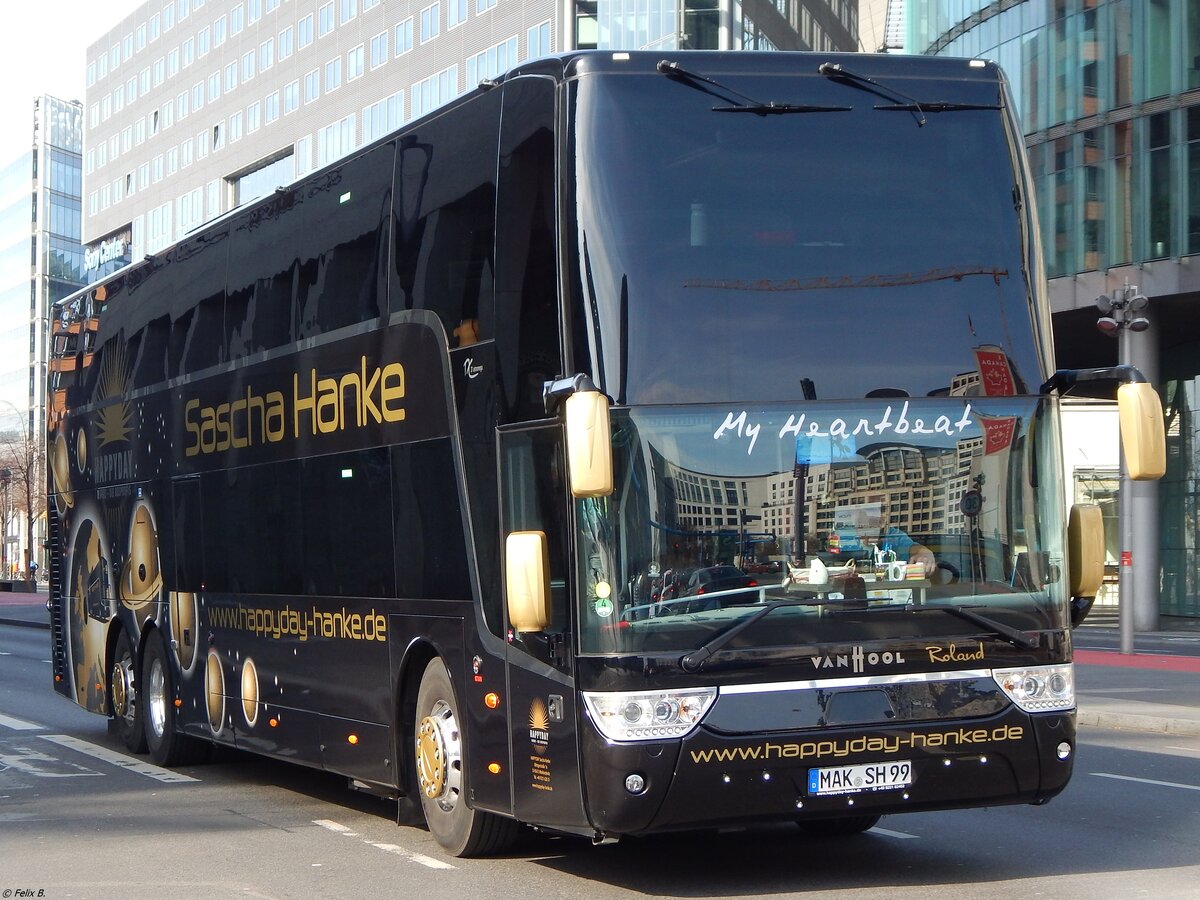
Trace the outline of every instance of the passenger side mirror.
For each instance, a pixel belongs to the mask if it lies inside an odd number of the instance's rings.
[[[1079,625],[1087,615],[1102,584],[1104,573],[1104,537],[1102,511],[1098,505],[1086,504],[1076,504],[1071,508],[1068,526],[1068,542],[1072,620],[1072,627]]]
[[[1161,401],[1153,385],[1145,382],[1123,383],[1118,389],[1118,402],[1121,440],[1128,474],[1132,480],[1154,480],[1162,477],[1166,468],[1165,445],[1165,433]]]
[[[540,632],[549,627],[552,621],[550,595],[550,578],[546,534],[541,531],[520,531],[510,533],[506,540],[506,589],[509,623],[518,632]]]

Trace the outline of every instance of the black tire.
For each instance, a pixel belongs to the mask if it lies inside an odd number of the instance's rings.
[[[110,732],[116,735],[130,752],[138,754],[146,753],[147,748],[138,696],[140,680],[137,676],[137,660],[127,633],[123,629],[118,635],[114,649],[108,684],[108,705],[111,718],[109,722]]]
[[[465,739],[461,726],[460,709],[446,667],[440,658],[434,658],[426,667],[419,686],[414,726],[414,779],[425,819],[431,833],[447,852],[457,857],[483,856],[501,852],[511,846],[519,832],[519,823],[495,814],[473,809],[468,802],[469,795]]]
[[[140,699],[141,705],[141,719],[144,724],[145,740],[151,757],[156,764],[166,767],[189,765],[203,761],[209,749],[209,743],[181,734],[177,727],[176,694],[171,664],[162,636],[158,630],[154,630],[147,639],[143,655]]]
[[[880,815],[868,814],[864,815],[827,819],[800,820],[796,823],[805,837],[816,838],[829,837],[836,838],[856,835],[864,832],[874,827],[881,819]]]

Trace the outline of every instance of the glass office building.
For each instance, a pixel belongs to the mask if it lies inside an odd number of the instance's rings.
[[[1200,430],[1196,417],[1200,395],[1200,0],[908,0],[905,6],[909,52],[996,59],[1009,75],[1035,179],[1060,366],[1106,365],[1117,361],[1117,343],[1096,331],[1097,298],[1131,285],[1148,298],[1149,330],[1132,336],[1131,359],[1159,384],[1167,416],[1169,470],[1157,490],[1155,521],[1141,523],[1158,534],[1158,562],[1150,586],[1160,588],[1161,615],[1200,619]]]
[[[46,372],[50,315],[53,303],[84,285],[81,237],[81,195],[82,105],[42,95],[33,101],[32,118],[12,126],[28,128],[29,148],[0,167],[0,431],[5,434],[4,446],[10,453],[25,447],[25,441],[43,442],[46,429]],[[23,515],[5,517],[5,543],[0,555],[4,563],[23,562],[30,521]],[[10,509],[23,498],[17,475],[0,492],[0,501]],[[37,531],[43,491],[34,491],[34,548],[41,545]]]
[[[86,275],[93,282],[107,273],[105,267],[159,251],[198,226],[344,156],[520,63],[556,52],[585,48],[608,50],[658,49],[857,50],[859,0],[523,0],[170,0],[148,0],[90,45],[86,61],[84,234],[87,242]]]

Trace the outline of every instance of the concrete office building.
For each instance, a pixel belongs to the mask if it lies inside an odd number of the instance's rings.
[[[1135,485],[1122,499],[1133,511],[1130,533],[1120,544],[1128,552],[1138,631],[1156,626],[1160,616],[1200,621],[1200,307],[1200,0],[908,0],[905,7],[909,52],[995,58],[1010,77],[1036,183],[1060,366],[1077,367],[1132,362],[1158,385],[1166,413],[1169,470],[1160,484]],[[1120,310],[1120,303],[1137,296],[1149,298],[1145,308]],[[1096,330],[1099,317],[1118,337],[1118,342]],[[1119,308],[1105,314],[1115,297]]]
[[[857,49],[858,0],[574,0],[188,0],[150,0],[90,46],[87,57],[84,236],[88,246],[87,275],[90,281],[129,261],[160,250],[200,224],[342,156],[522,61],[567,49]]]
[[[0,550],[0,570],[15,563],[25,569],[30,521],[24,512],[14,515],[14,506],[24,505],[24,470],[34,470],[34,547],[41,547],[37,519],[41,511],[41,446],[46,430],[46,373],[50,311],[54,303],[84,284],[80,207],[81,188],[82,106],[43,95],[33,100],[30,119],[12,124],[29,134],[29,148],[0,168],[0,452],[0,468],[9,469],[7,484],[0,472],[0,502],[3,506],[3,546]],[[0,571],[0,578],[7,578],[11,571]]]

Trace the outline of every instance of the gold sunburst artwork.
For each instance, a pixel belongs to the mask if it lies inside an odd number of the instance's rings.
[[[132,410],[124,400],[130,388],[131,374],[127,348],[123,342],[111,342],[102,360],[98,384],[99,397],[101,401],[115,399],[119,401],[102,407],[97,414],[96,427],[96,441],[101,449],[111,444],[128,442],[132,429]]]

